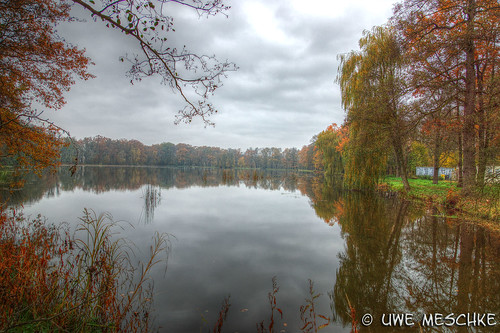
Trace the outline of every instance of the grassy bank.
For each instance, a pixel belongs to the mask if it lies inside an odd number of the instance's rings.
[[[440,180],[437,184],[433,184],[431,179],[409,179],[411,190],[407,192],[404,190],[401,178],[397,177],[386,177],[379,186],[379,190],[395,192],[406,199],[422,201],[435,204],[449,210],[452,209],[457,213],[462,213],[474,217],[491,220],[498,222],[500,221],[500,184],[491,185],[487,185],[466,195],[463,192],[454,181]]]

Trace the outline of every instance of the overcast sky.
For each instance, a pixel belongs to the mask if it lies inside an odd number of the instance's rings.
[[[134,43],[128,38],[86,17],[88,22],[71,23],[60,27],[60,34],[73,44],[86,49],[86,53],[96,64],[89,69],[97,78],[75,84],[66,96],[67,104],[60,110],[46,113],[60,126],[70,131],[71,135],[78,138],[100,135],[116,139],[136,139],[148,145],[162,142],[185,143],[197,146],[205,145],[246,149],[250,147],[301,147],[309,142],[312,137],[332,123],[341,124],[345,116],[340,103],[340,92],[335,80],[338,64],[337,55],[357,48],[362,31],[386,23],[392,12],[393,0],[357,0],[348,2],[344,0],[235,0],[226,2],[232,7],[227,18],[222,15],[208,18],[199,18],[196,12],[172,7],[176,31],[168,37],[174,42],[185,44],[189,50],[202,54],[215,55],[221,60],[227,59],[237,64],[239,71],[231,72],[211,100],[219,112],[211,118],[216,127],[205,127],[202,121],[196,120],[189,124],[174,125],[175,115],[184,105],[180,95],[161,83],[159,78],[148,78],[133,85],[125,75],[129,65],[119,62],[119,57],[134,51]]]

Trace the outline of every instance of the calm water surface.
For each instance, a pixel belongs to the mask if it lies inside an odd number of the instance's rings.
[[[413,313],[417,322],[423,313],[493,313],[500,324],[500,234],[454,218],[444,218],[436,209],[417,207],[406,202],[342,190],[325,184],[318,178],[298,173],[193,169],[145,168],[81,167],[73,178],[65,170],[57,175],[33,180],[11,198],[13,204],[23,203],[26,215],[45,215],[50,221],[76,224],[84,208],[111,213],[115,220],[127,221],[120,235],[136,243],[138,257],[146,258],[154,231],[171,234],[171,247],[167,265],[157,266],[153,273],[157,322],[162,332],[205,332],[213,327],[225,297],[230,296],[231,305],[223,332],[256,332],[256,324],[262,322],[269,326],[271,312],[268,298],[274,275],[279,286],[277,305],[283,312],[283,319],[276,322],[276,332],[300,332],[303,325],[300,314],[300,305],[306,305],[309,294],[309,279],[313,281],[315,293],[322,295],[315,300],[316,313],[330,319],[330,324],[320,332],[350,332],[351,326],[347,297],[359,316],[370,312],[375,319],[370,327],[361,326],[361,332],[392,331],[382,326],[380,319],[383,313]],[[498,331],[499,326],[479,328],[480,332]],[[317,326],[327,323],[325,319],[317,317]],[[436,331],[444,331],[445,327],[435,327]]]

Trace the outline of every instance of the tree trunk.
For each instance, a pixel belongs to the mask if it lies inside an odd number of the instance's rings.
[[[458,132],[458,165],[457,186],[462,188],[463,184],[463,156],[462,135],[462,126],[460,126],[460,130]],[[457,103],[457,120],[458,118],[460,124],[460,118],[460,105],[458,101]]]
[[[395,153],[396,159],[397,168],[400,173],[404,187],[405,191],[410,191],[410,186],[408,180],[408,174],[407,170],[404,156],[403,149],[400,138],[396,134],[392,139],[393,148]]]
[[[476,181],[475,148],[476,137],[475,134],[475,97],[476,89],[474,59],[475,49],[473,39],[473,23],[476,9],[475,0],[468,0],[467,11],[467,32],[465,38],[465,46],[466,60],[465,67],[466,71],[465,80],[465,100],[464,115],[463,138],[463,186],[465,191],[469,192],[475,187]]]
[[[435,156],[434,155],[433,168],[433,184],[438,184],[439,176],[439,157]]]
[[[441,135],[440,137],[439,129],[436,130],[434,146],[433,161],[433,184],[438,184],[439,174],[439,169],[440,151]]]
[[[408,178],[408,174],[406,166],[406,163],[403,162],[401,165],[401,176],[403,183],[405,191],[410,191],[411,188],[409,184]]]
[[[484,101],[483,80],[483,76],[478,66],[476,66],[477,70],[477,77],[478,99],[478,132],[479,136],[478,151],[478,164],[477,177],[476,181],[478,186],[482,187],[484,185],[487,160],[488,136],[487,123],[486,118]]]

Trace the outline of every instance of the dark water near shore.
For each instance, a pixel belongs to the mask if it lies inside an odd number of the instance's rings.
[[[349,191],[333,186],[328,186],[318,177],[302,173],[193,169],[98,167],[81,167],[73,178],[66,172],[29,181],[23,190],[15,192],[10,199],[11,204],[23,204],[26,215],[43,214],[53,223],[66,222],[75,225],[84,208],[111,213],[115,219],[129,222],[133,227],[127,227],[119,234],[136,243],[138,256],[146,256],[155,230],[171,234],[171,247],[166,272],[165,265],[156,267],[153,273],[156,315],[161,332],[204,332],[213,328],[224,298],[230,295],[231,305],[223,332],[256,332],[256,324],[264,321],[267,328],[271,314],[268,296],[274,275],[280,289],[276,296],[277,306],[283,313],[283,320],[275,316],[275,332],[300,332],[305,323],[301,320],[300,305],[306,305],[309,294],[309,279],[314,282],[314,292],[322,295],[315,299],[316,326],[331,322],[319,332],[351,332],[348,299],[356,312],[359,321],[365,313],[373,314],[374,320],[370,327],[360,326],[361,332],[395,331],[381,325],[381,315],[391,313],[413,313],[415,325],[423,314],[440,313],[444,315],[476,312],[495,315],[497,326],[472,328],[452,326],[449,331],[495,332],[500,330],[500,234],[456,218],[444,218],[436,209],[421,207],[395,199]],[[446,326],[435,326],[433,331],[446,331]],[[418,332],[418,326],[405,330]]]

